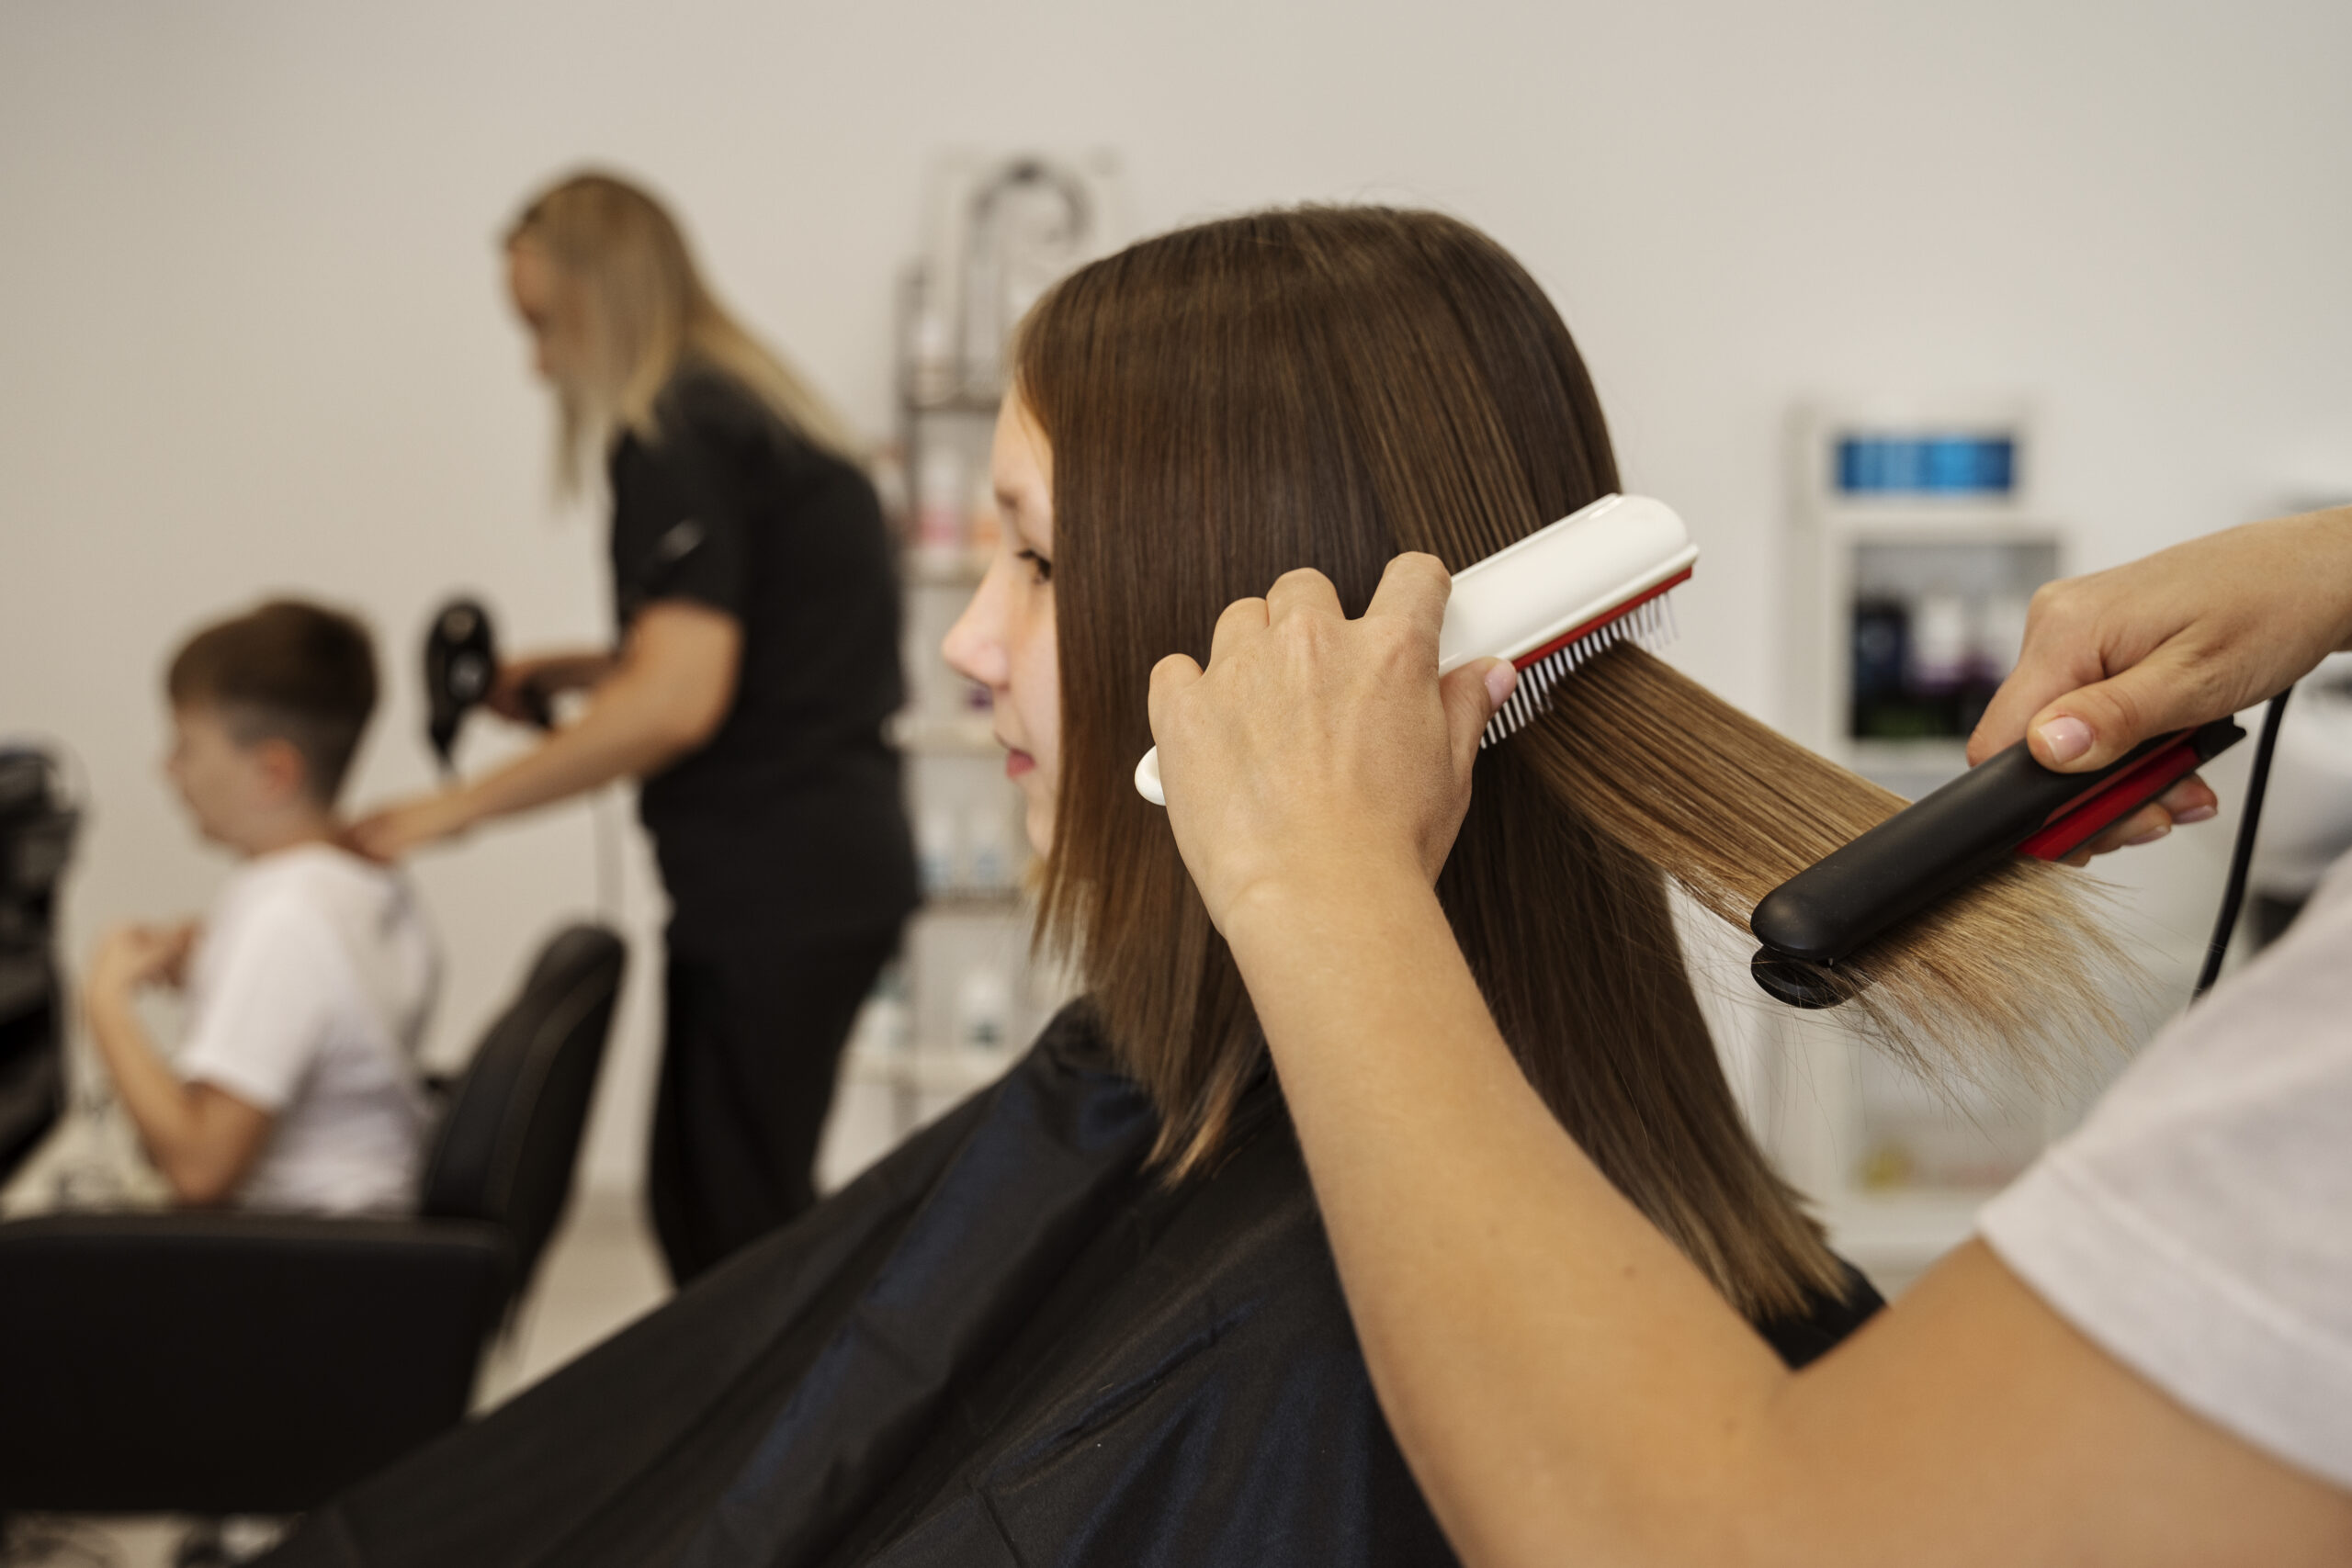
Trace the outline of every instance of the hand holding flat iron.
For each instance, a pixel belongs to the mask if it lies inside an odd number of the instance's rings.
[[[2045,585],[2031,601],[2020,661],[1996,695],[1969,743],[1972,765],[2023,739],[2042,765],[2066,773],[2101,767],[2146,739],[2228,716],[2274,696],[2331,653],[2352,646],[2352,506],[2248,525],[2193,540],[2114,569]],[[2160,837],[2173,827],[2211,818],[2219,804],[2211,789],[2193,774],[2092,840],[2078,858]]]

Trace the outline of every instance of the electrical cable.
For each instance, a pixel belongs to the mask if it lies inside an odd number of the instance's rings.
[[[606,921],[616,926],[620,923],[622,829],[619,814],[623,808],[619,786],[605,786],[593,796],[590,805],[594,842],[595,892],[599,914]]]
[[[2283,714],[2293,689],[2291,685],[2270,700],[2253,761],[2220,911],[2199,977],[2190,998],[2192,1004],[2215,985],[2232,940],[2241,907],[2273,753]]]

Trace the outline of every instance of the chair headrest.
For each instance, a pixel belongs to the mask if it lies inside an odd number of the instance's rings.
[[[565,1204],[625,966],[626,947],[610,929],[582,923],[564,929],[542,947],[516,997],[493,1022],[455,1088],[426,1162],[419,1205],[424,1216],[487,1221],[505,1230],[514,1251],[516,1291],[525,1283]]]

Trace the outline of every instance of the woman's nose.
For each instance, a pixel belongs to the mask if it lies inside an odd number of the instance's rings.
[[[941,647],[945,662],[960,675],[993,689],[1004,686],[1010,668],[1001,625],[1001,602],[995,591],[995,573],[991,570],[944,638]]]

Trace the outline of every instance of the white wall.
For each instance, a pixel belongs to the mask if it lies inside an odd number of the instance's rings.
[[[280,587],[363,607],[399,682],[356,782],[361,802],[426,782],[411,661],[421,617],[447,588],[481,587],[525,638],[595,637],[606,615],[595,522],[556,522],[544,495],[544,415],[495,293],[494,233],[533,183],[585,158],[641,171],[677,197],[722,288],[871,428],[887,419],[889,281],[914,244],[925,158],[943,144],[1103,146],[1123,153],[1140,229],[1267,202],[1377,195],[1441,205],[1492,229],[1555,291],[1593,364],[1633,485],[1671,497],[1699,528],[1708,558],[1685,606],[1682,662],[1737,701],[1771,713],[1783,419],[1801,395],[2025,394],[2041,412],[2041,494],[2103,565],[2313,491],[2351,491],[2352,7],[2324,4],[1102,4],[172,6],[18,0],[0,11],[0,728],[62,735],[88,763],[97,807],[70,908],[76,954],[103,920],[200,903],[221,868],[191,844],[155,777],[158,664],[190,623]],[[439,1049],[459,1049],[549,921],[594,899],[585,812],[495,829],[420,868],[454,959]],[[624,1055],[591,1151],[600,1179],[632,1179],[651,1020],[643,946]],[[658,919],[643,864],[633,860],[628,916],[641,933]]]

